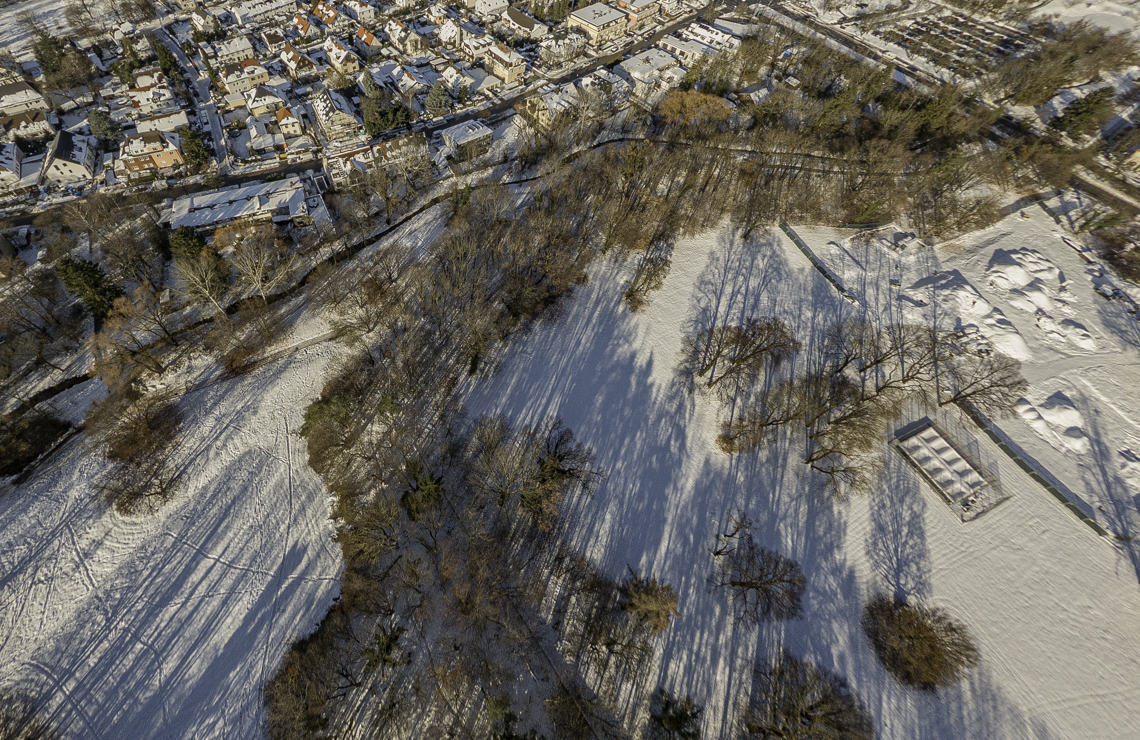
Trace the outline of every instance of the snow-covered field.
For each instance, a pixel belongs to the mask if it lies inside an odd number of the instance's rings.
[[[522,423],[556,413],[595,451],[609,478],[582,508],[578,542],[610,575],[620,578],[629,566],[662,578],[678,588],[681,615],[659,645],[654,679],[705,704],[704,737],[729,736],[737,696],[749,686],[751,665],[774,656],[781,645],[845,676],[867,704],[883,739],[1119,738],[1135,736],[1140,717],[1140,589],[1130,559],[1070,514],[984,438],[978,438],[979,453],[998,474],[1010,499],[977,520],[963,524],[895,452],[887,452],[887,478],[874,497],[833,501],[807,473],[795,445],[780,444],[754,455],[725,456],[713,444],[721,412],[712,399],[685,396],[672,375],[683,332],[696,321],[731,320],[750,314],[779,314],[806,340],[851,308],[779,231],[743,242],[727,228],[678,243],[669,277],[643,314],[631,315],[619,299],[627,268],[599,262],[558,322],[540,327],[512,352],[495,378],[469,388],[471,413],[502,413]],[[947,251],[931,250],[902,259],[881,247],[840,260],[841,244],[828,251],[819,231],[804,235],[856,294],[924,309],[920,302],[939,284],[973,309],[965,318],[1006,347],[1024,347],[1033,396],[1051,394],[1047,379],[1096,364],[1120,384],[1110,399],[1140,381],[1134,348],[1122,334],[1124,308],[1094,295],[1075,252],[1054,235],[1055,223],[1034,206],[1027,220],[1014,216]],[[881,668],[859,626],[862,603],[874,591],[903,592],[939,606],[970,626],[983,662],[960,687],[932,694],[902,688]],[[708,591],[713,538],[734,508],[755,520],[757,541],[801,561],[809,583],[802,620],[751,627],[734,627],[724,596]],[[1085,328],[1039,329],[1024,307],[1039,302],[1060,328],[1067,317]],[[888,280],[898,262],[913,303],[893,297]],[[1086,408],[1083,429],[1093,439],[1093,421],[1113,412],[1098,401]],[[1000,422],[1004,431],[1023,426],[1027,448],[1037,433],[1014,417]],[[1073,455],[1073,468],[1095,472],[1099,464]],[[1013,260],[1041,279],[1040,286],[1010,267]],[[1041,458],[1050,466],[1070,454],[1058,451]],[[1000,288],[987,282],[998,272],[1010,278]],[[949,415],[943,420],[957,429],[973,428]],[[1066,425],[1074,418],[1051,414]],[[1033,450],[1053,449],[1043,440]]]
[[[54,466],[0,501],[0,688],[21,687],[47,700],[50,714],[70,739],[152,738],[257,738],[263,713],[259,691],[278,664],[289,642],[313,629],[339,590],[340,553],[332,538],[327,490],[307,465],[304,440],[297,436],[305,407],[319,393],[323,375],[338,353],[334,345],[318,344],[266,365],[244,377],[218,381],[186,394],[180,401],[186,430],[176,461],[182,472],[183,491],[155,517],[125,520],[92,501],[92,484],[103,463],[74,440]],[[92,395],[87,383],[73,400]]]

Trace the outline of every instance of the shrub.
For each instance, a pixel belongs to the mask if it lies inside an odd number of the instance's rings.
[[[871,599],[864,608],[863,626],[885,668],[903,684],[926,690],[950,686],[958,682],[978,661],[978,654],[966,627],[952,619],[939,609],[899,601],[880,594]]]
[[[35,702],[26,695],[0,692],[0,740],[56,740],[61,737],[49,721],[43,718]]]
[[[738,719],[740,740],[767,740],[775,738],[794,738],[798,740],[872,740],[874,733],[872,723],[860,701],[843,680],[807,661],[801,661],[785,652],[774,664],[755,670],[752,692]]]
[[[16,475],[22,472],[38,457],[49,450],[72,426],[68,423],[42,413],[33,412],[16,421],[0,425],[0,477]]]
[[[622,600],[622,609],[633,614],[640,622],[648,628],[651,636],[656,636],[668,628],[672,618],[681,616],[677,607],[679,598],[672,586],[666,583],[659,583],[654,577],[643,578],[631,570],[631,577],[621,590]]]

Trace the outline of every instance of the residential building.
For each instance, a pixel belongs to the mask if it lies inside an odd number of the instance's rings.
[[[309,213],[304,184],[299,176],[291,175],[280,181],[252,184],[184,196],[173,201],[171,208],[170,227],[175,229],[185,226],[201,231],[212,230],[240,219],[251,220],[270,220],[276,222],[292,221],[296,223],[309,222]]]
[[[342,4],[344,13],[359,24],[369,24],[375,22],[377,18],[377,11],[375,7],[359,0],[346,0]]]
[[[485,58],[490,66],[490,71],[507,85],[523,81],[526,68],[525,60],[522,56],[513,50],[499,43],[494,43],[487,51]]]
[[[684,31],[684,35],[720,50],[732,51],[739,47],[741,40],[729,32],[704,23],[697,22],[689,25]]]
[[[512,33],[523,38],[540,39],[548,34],[549,29],[546,25],[515,9],[508,7],[501,17],[502,24]]]
[[[548,85],[537,94],[524,100],[515,107],[520,116],[532,126],[537,129],[546,129],[562,113],[570,111],[578,102],[579,92],[573,83],[568,83],[560,87]]]
[[[342,15],[331,3],[324,0],[320,0],[314,7],[312,13],[320,23],[330,29],[338,29],[343,27],[351,22],[348,18]]]
[[[166,82],[158,84],[134,88],[127,90],[128,98],[136,116],[146,116],[178,108],[174,93]]]
[[[277,55],[283,50],[285,43],[285,36],[278,30],[272,29],[261,32],[261,38],[269,54],[273,55]]]
[[[464,37],[464,32],[461,25],[453,19],[450,18],[443,21],[436,29],[436,38],[440,43],[449,48],[455,48],[461,43]]]
[[[323,46],[330,64],[338,71],[347,75],[356,73],[362,67],[359,59],[345,44],[330,36],[325,42]]]
[[[212,13],[208,10],[202,7],[197,7],[190,15],[190,21],[196,31],[209,34],[219,32],[221,27],[219,19]]]
[[[228,64],[221,69],[219,76],[223,87],[230,93],[244,93],[269,81],[269,72],[254,59],[247,59],[238,64]]]
[[[0,118],[0,141],[11,142],[17,140],[38,139],[54,136],[55,130],[41,110],[36,109],[23,112],[13,116]]]
[[[360,25],[355,32],[353,42],[355,47],[367,60],[379,55],[383,47],[382,43],[373,33]]]
[[[586,91],[595,92],[601,96],[611,110],[617,110],[625,108],[632,90],[630,84],[624,79],[603,66],[578,81],[579,87]]]
[[[465,58],[474,63],[483,60],[488,51],[495,43],[493,38],[488,34],[482,34],[480,35],[465,35],[461,43],[460,52]]]
[[[177,0],[177,4],[180,9],[185,12],[192,11],[197,5],[197,0]]]
[[[341,141],[358,136],[362,128],[362,124],[351,105],[340,93],[326,89],[321,89],[313,98],[311,102],[317,127],[328,141]]]
[[[316,69],[315,62],[309,57],[295,48],[291,44],[286,43],[280,57],[290,77],[297,79],[306,75],[315,73]]]
[[[389,86],[407,99],[421,89],[430,88],[438,78],[433,74],[430,78],[426,72],[408,65],[400,64],[389,68]]]
[[[136,123],[137,133],[144,133],[154,131],[172,132],[182,127],[191,125],[186,110],[177,110],[139,119]]]
[[[250,114],[256,117],[261,117],[285,107],[286,103],[276,92],[264,86],[260,85],[246,92],[245,97],[246,107]]]
[[[642,25],[653,20],[658,16],[660,8],[657,0],[617,0],[617,5],[626,12],[628,19],[630,28],[635,28],[640,24]]]
[[[252,22],[274,15],[279,15],[296,9],[296,0],[249,0],[229,10],[239,25],[247,25]]]
[[[314,39],[319,38],[321,34],[318,26],[313,23],[313,19],[307,14],[303,13],[295,13],[293,17],[291,25],[293,29],[301,38]]]
[[[237,36],[233,38],[225,40],[214,45],[214,50],[218,66],[239,62],[246,59],[255,58],[253,46],[245,36]]]
[[[427,50],[430,46],[425,38],[411,29],[404,23],[398,19],[393,18],[389,20],[385,27],[385,31],[393,45],[405,54],[414,55]]]
[[[289,109],[284,107],[277,110],[275,114],[277,125],[282,135],[288,138],[301,137],[304,133],[303,125],[297,117],[293,115]]]
[[[676,58],[659,49],[654,48],[639,52],[636,56],[617,65],[614,71],[630,84],[634,97],[647,106],[651,107],[670,89],[680,83],[684,74],[684,69],[680,67]]]
[[[673,35],[662,38],[658,43],[659,47],[679,60],[683,64],[690,66],[701,58],[714,56],[719,53],[718,49],[693,39],[686,39]]]
[[[97,153],[89,138],[61,130],[56,135],[44,158],[44,163],[41,178],[58,185],[69,185],[84,184],[94,178]]]
[[[596,3],[587,7],[576,10],[569,15],[567,23],[570,28],[580,29],[587,37],[589,43],[596,47],[602,46],[619,37],[625,32],[628,20],[626,13],[611,6],[603,3]]]
[[[485,19],[490,17],[499,15],[506,11],[509,6],[508,0],[475,0],[474,11],[477,15]]]
[[[466,161],[482,155],[488,151],[494,134],[491,129],[479,121],[467,121],[442,130],[440,136],[451,155],[456,161]]]
[[[120,145],[118,158],[115,162],[114,170],[117,176],[128,179],[172,172],[183,166],[184,161],[180,148],[180,138],[176,133],[157,131],[150,131],[126,135]]]
[[[134,88],[142,88],[165,84],[167,81],[165,74],[158,65],[139,69],[132,72],[132,78],[135,83]]]
[[[22,179],[21,168],[22,162],[25,156],[22,150],[15,143],[0,144],[0,191],[6,191],[16,188]]]
[[[50,106],[42,95],[29,84],[23,80],[0,85],[0,116],[8,117],[32,110],[39,110],[46,113],[50,110]]]
[[[362,174],[379,165],[379,156],[378,147],[372,144],[367,143],[359,145],[332,150],[326,150],[322,152],[322,162],[323,168],[335,187],[340,187],[349,181],[355,173]]]
[[[277,150],[283,151],[286,145],[285,138],[283,134],[271,127],[264,122],[250,116],[246,122],[250,136],[249,149],[265,154],[271,154]]]
[[[472,76],[464,71],[457,68],[454,64],[450,64],[442,70],[440,77],[447,86],[448,90],[454,95],[458,95],[459,88],[466,88],[470,92],[475,80]]]

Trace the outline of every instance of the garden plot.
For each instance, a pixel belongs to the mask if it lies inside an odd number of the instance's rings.
[[[962,521],[971,521],[995,506],[1006,498],[997,482],[983,472],[980,464],[944,430],[932,421],[926,420],[919,428],[896,439],[896,447],[917,469]]]

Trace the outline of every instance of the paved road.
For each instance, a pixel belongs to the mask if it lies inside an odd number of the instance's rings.
[[[190,86],[195,99],[195,108],[206,113],[211,129],[216,157],[220,165],[225,166],[228,161],[228,152],[224,144],[225,140],[223,128],[210,94],[210,79],[205,76],[199,76]],[[194,74],[198,72],[196,67],[163,26],[160,30],[162,42],[176,57],[187,74]]]

